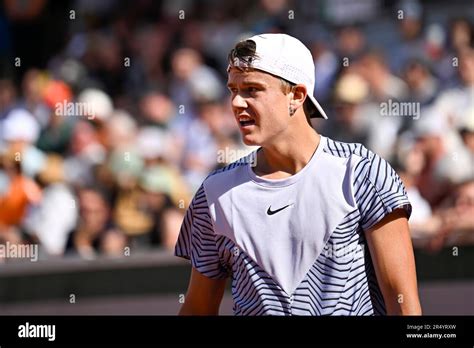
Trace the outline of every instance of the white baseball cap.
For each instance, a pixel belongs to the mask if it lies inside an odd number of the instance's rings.
[[[317,117],[328,118],[322,107],[314,97],[315,73],[314,61],[311,53],[307,47],[299,40],[286,34],[259,34],[251,37],[243,41],[253,41],[256,45],[256,57],[249,61],[244,61],[237,58],[237,57],[230,62],[229,67],[248,68],[257,69],[275,75],[295,84],[304,84],[307,90],[307,96],[316,108],[318,112],[311,115],[312,118]]]
[[[78,96],[77,100],[79,103],[83,103],[87,105],[94,114],[92,115],[86,115],[95,117],[101,121],[104,121],[110,118],[112,114],[114,109],[112,100],[110,96],[103,91],[99,89],[93,88],[87,88],[81,92]]]
[[[34,116],[27,109],[18,108],[10,111],[7,115],[3,123],[2,135],[4,140],[9,141],[22,140],[31,143],[35,143],[38,139],[40,134],[41,128],[39,123]]]

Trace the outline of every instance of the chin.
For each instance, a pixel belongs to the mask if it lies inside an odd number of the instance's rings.
[[[242,140],[245,145],[250,146],[261,146],[261,142],[256,139],[255,139],[251,137],[243,136]]]

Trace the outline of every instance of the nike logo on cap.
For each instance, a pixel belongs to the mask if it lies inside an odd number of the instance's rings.
[[[267,213],[269,215],[273,215],[281,211],[294,204],[295,203],[290,203],[292,204],[289,204],[281,208],[275,210],[271,210],[271,206],[268,208]]]

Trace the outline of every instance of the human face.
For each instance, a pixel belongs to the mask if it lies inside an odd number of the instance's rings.
[[[464,184],[458,191],[456,202],[456,207],[459,213],[474,212],[474,183],[472,180],[471,182]]]
[[[464,81],[466,85],[470,85],[474,84],[474,50],[470,49],[465,49],[461,54],[461,56],[459,62],[459,72],[463,81]]]
[[[256,70],[243,71],[233,67],[228,74],[228,87],[231,93],[231,104],[232,110],[242,135],[243,141],[246,145],[264,146],[272,143],[287,130],[290,119],[288,110],[292,93],[284,94],[281,87],[281,80],[269,74]]]
[[[107,205],[103,197],[96,192],[92,190],[85,189],[80,192],[79,196],[80,216],[84,226],[91,233],[99,234],[103,229],[105,229],[109,213]]]

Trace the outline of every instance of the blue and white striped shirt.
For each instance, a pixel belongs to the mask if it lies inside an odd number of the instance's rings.
[[[410,216],[411,206],[400,178],[387,162],[361,145],[338,142],[321,135],[321,141],[312,158],[302,170],[288,178],[272,180],[255,176],[251,164],[256,152],[210,174],[200,187],[186,213],[175,249],[175,255],[189,259],[196,270],[213,280],[231,277],[235,315],[382,315],[386,314],[384,302],[376,277],[364,232],[396,208],[404,208]]]

